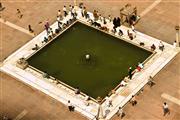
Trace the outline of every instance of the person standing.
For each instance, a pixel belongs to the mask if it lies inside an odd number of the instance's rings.
[[[80,94],[80,90],[79,87],[77,87],[74,92],[76,93],[74,94]]]
[[[62,22],[60,20],[60,16],[57,16],[58,28],[61,28]]]
[[[60,16],[61,14],[61,10],[58,10],[57,16]]]
[[[76,11],[73,5],[72,7],[71,14],[74,19],[77,15]]]
[[[109,22],[113,21],[112,20],[111,15],[108,15]]]
[[[118,33],[121,37],[123,35],[123,31],[120,29],[119,28],[119,33]]]
[[[61,12],[61,10],[58,10],[57,17],[58,15],[61,21],[63,18]]]
[[[133,94],[131,100],[132,106],[135,106],[137,103],[137,101],[134,95]]]
[[[45,39],[41,42],[44,43],[44,42],[47,43],[48,42],[48,38],[46,37],[43,38]]]
[[[133,74],[132,71],[133,73],[132,67],[129,67],[128,72],[130,80],[131,79],[132,79]]]
[[[117,21],[115,16],[113,20],[113,26],[114,24],[113,28],[116,28],[117,27],[116,22]]]
[[[84,17],[84,8],[82,6],[81,11],[81,16]]]
[[[45,29],[47,33],[48,36],[49,34],[49,27],[50,29],[49,21],[47,20],[44,26],[45,26]]]
[[[102,18],[101,14],[99,14],[99,19],[102,23],[103,20],[103,16]]]
[[[134,25],[131,25],[131,29],[134,33],[135,32],[135,28]]]
[[[84,15],[86,19],[90,17],[89,16],[87,12],[86,7],[84,7]]]
[[[170,114],[170,111],[168,106],[166,102],[164,102],[163,105],[163,114],[164,112],[163,116],[165,116],[167,113]]]
[[[173,47],[176,48],[177,46],[177,44],[176,39],[173,44]]]
[[[164,49],[164,45],[161,40],[159,43],[159,48],[162,52]]]
[[[113,100],[109,97],[106,98],[107,104],[108,107],[113,107],[112,101]]]
[[[73,6],[69,5],[69,11],[72,12],[72,10]]]
[[[121,26],[121,21],[119,17],[117,17],[116,20],[116,26],[119,27]]]
[[[103,17],[103,23],[104,25],[108,22],[106,22],[106,19],[107,18]]]
[[[65,5],[63,8],[64,16],[66,17],[68,15],[67,10]]]
[[[67,105],[70,112],[74,111],[74,107],[75,108],[71,103],[69,99],[68,102],[68,104]]]
[[[90,97],[87,95],[85,98],[85,105],[88,106],[89,106],[90,102],[89,104]]]
[[[153,51],[157,48],[156,47],[153,43],[151,46],[151,51]]]

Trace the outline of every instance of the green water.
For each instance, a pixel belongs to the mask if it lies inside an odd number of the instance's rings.
[[[30,58],[28,60],[29,64],[38,69],[42,71],[46,71],[50,75],[73,87],[79,87],[81,91],[85,93],[94,98],[97,98],[98,96],[105,97],[112,89],[116,87],[123,78],[128,75],[128,68],[131,66],[136,66],[139,62],[143,62],[147,57],[151,55],[151,53],[121,40],[99,31],[95,29],[78,22],[57,38],[52,42]],[[86,53],[90,53],[92,61],[87,63],[84,60],[84,56]]]

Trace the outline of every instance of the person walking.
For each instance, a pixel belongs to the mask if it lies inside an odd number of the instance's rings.
[[[155,86],[155,84],[154,80],[152,76],[149,76],[148,83],[148,84],[151,88],[154,84]]]
[[[122,107],[119,107],[117,112],[117,116],[121,118],[122,119],[125,115],[125,114]]]
[[[20,18],[21,19],[23,15],[19,9],[17,9],[17,13],[16,13],[19,19]]]
[[[137,103],[137,101],[134,95],[133,94],[131,100],[132,106],[135,106]]]
[[[163,105],[163,115],[164,117],[167,113],[170,114],[170,111],[168,106],[166,102],[164,102]]]
[[[34,32],[31,27],[31,25],[28,25],[28,29],[30,33],[33,33]]]
[[[103,23],[104,25],[108,22],[106,22],[106,19],[107,18],[103,17]]]

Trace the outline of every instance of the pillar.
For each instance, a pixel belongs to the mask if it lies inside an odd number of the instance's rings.
[[[180,37],[180,30],[179,32],[180,26],[178,24],[176,27],[175,25],[176,35],[176,39],[177,47],[179,47]]]

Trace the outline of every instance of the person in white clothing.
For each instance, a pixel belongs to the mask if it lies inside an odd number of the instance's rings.
[[[75,108],[71,103],[69,99],[67,105],[70,112],[74,111]]]
[[[173,44],[174,48],[176,48],[177,44],[176,39]]]
[[[119,107],[118,111],[117,112],[117,116],[120,116],[121,120],[125,115],[125,114],[122,107]]]
[[[58,10],[57,16],[60,18],[61,21],[63,18],[61,12],[61,10]]]
[[[63,8],[64,16],[66,17],[68,15],[67,10],[65,5]]]
[[[166,102],[164,102],[163,105],[163,114],[164,112],[163,116],[165,116],[167,113],[170,114],[170,111],[168,106]]]
[[[164,49],[164,45],[161,40],[159,44],[159,49],[163,51]]]
[[[62,23],[60,19],[60,16],[57,16],[58,28],[61,28]]]
[[[131,25],[131,28],[134,33],[135,31],[134,25]]]

